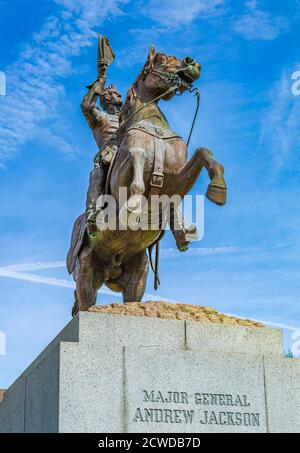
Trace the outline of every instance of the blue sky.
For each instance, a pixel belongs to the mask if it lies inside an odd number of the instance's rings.
[[[203,241],[194,244],[192,250],[183,256],[176,251],[172,237],[168,233],[162,247],[160,299],[212,306],[224,312],[267,321],[271,325],[285,325],[286,348],[295,341],[300,323],[300,248],[299,244],[300,98],[291,93],[293,71],[299,70],[300,2],[296,0],[277,1],[191,0],[188,5],[181,0],[151,0],[147,2],[123,0],[0,0],[0,70],[6,73],[8,95],[0,97],[0,251],[0,330],[6,334],[7,354],[0,356],[0,387],[6,388],[68,321],[73,300],[72,283],[63,264],[69,244],[73,220],[83,210],[89,173],[96,148],[79,108],[86,85],[94,80],[96,73],[96,32],[105,33],[109,36],[117,58],[109,73],[109,82],[117,85],[124,95],[146,59],[149,45],[153,43],[157,50],[181,57],[192,55],[203,64],[202,76],[197,84],[202,94],[200,113],[190,147],[191,155],[197,146],[209,146],[225,167],[229,194],[228,205],[222,209],[205,201],[205,235]],[[161,105],[173,128],[186,137],[193,116],[194,100],[187,94]],[[204,173],[192,193],[203,194],[209,180]],[[116,295],[100,294],[98,304],[120,301]],[[153,295],[153,280],[150,274],[147,292]]]

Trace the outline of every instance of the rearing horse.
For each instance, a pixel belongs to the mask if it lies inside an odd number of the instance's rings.
[[[158,107],[159,99],[170,100],[177,92],[183,92],[189,89],[194,81],[199,78],[201,67],[195,60],[189,57],[182,60],[162,53],[157,53],[151,45],[147,61],[134,83],[129,90],[120,117],[121,126],[118,133],[118,150],[110,170],[107,188],[116,201],[119,214],[138,212],[142,211],[141,201],[143,196],[148,199],[153,195],[166,195],[170,197],[176,194],[183,198],[193,187],[203,167],[207,169],[211,181],[206,194],[209,199],[220,206],[226,204],[226,186],[223,175],[225,170],[213,157],[212,152],[206,148],[198,148],[191,159],[187,162],[187,145],[180,136],[172,131],[165,117]],[[77,251],[75,268],[73,275],[76,282],[76,300],[73,310],[73,315],[78,311],[85,311],[95,304],[97,292],[103,284],[117,292],[122,292],[124,302],[136,302],[141,301],[145,291],[149,265],[146,250],[160,238],[163,229],[133,230],[129,228],[124,231],[118,228],[101,230],[92,235],[88,235],[85,228],[80,230],[83,237],[81,248]],[[125,203],[119,199],[119,187],[127,188],[129,195]]]

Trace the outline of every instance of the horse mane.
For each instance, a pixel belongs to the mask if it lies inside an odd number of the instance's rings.
[[[123,123],[127,118],[129,114],[131,108],[137,95],[138,86],[140,81],[145,79],[145,78],[149,72],[149,71],[151,67],[150,58],[148,55],[148,58],[146,62],[142,68],[135,81],[131,86],[128,91],[126,97],[123,107],[122,107],[119,119],[120,121],[120,125],[124,124]]]

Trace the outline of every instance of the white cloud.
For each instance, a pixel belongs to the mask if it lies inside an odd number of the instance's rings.
[[[250,319],[253,321],[258,322],[270,327],[277,328],[294,332],[299,332],[299,327],[294,326],[292,325],[281,323],[277,323],[269,320],[255,319],[247,317],[244,317],[240,315],[229,313],[223,313],[228,316],[238,317],[245,320]]]
[[[129,46],[129,48],[123,49],[118,53],[118,57],[116,63],[119,67],[123,68],[130,67],[137,63],[141,64],[146,60],[148,53],[149,48],[151,44],[157,43],[163,36],[164,31],[161,27],[144,28],[130,29],[128,32],[131,36],[133,40],[133,45]]]
[[[161,24],[174,27],[183,24],[187,24],[200,17],[204,18],[218,14],[220,6],[224,4],[225,0],[191,0],[187,3],[182,0],[164,0],[163,2],[160,0],[149,0],[142,9],[142,12],[153,20]]]
[[[41,270],[57,268],[62,268],[66,266],[64,261],[57,261],[59,262],[33,263],[28,263],[12,265],[10,266],[0,267],[0,277],[26,281],[28,282],[60,287],[64,288],[75,289],[75,283],[71,279],[67,279],[53,278],[38,275],[27,272],[33,270]],[[116,294],[111,291],[104,288],[101,293],[109,295]],[[116,297],[122,297],[117,294]]]
[[[234,22],[233,27],[234,32],[248,40],[261,40],[266,41],[275,39],[282,33],[288,30],[288,22],[286,18],[282,17],[276,17],[268,12],[257,9],[257,1],[251,0],[246,2],[247,12]]]
[[[190,248],[187,253],[185,251],[184,256],[196,257],[201,256],[219,255],[239,253],[258,252],[263,252],[272,250],[281,249],[291,245],[291,242],[283,242],[270,247],[250,247],[246,248],[230,246],[224,247],[211,247],[213,248],[205,247],[198,247]],[[182,257],[183,254],[176,249],[178,248],[168,248],[166,249],[161,249],[161,254],[162,258],[169,258]]]
[[[128,0],[53,0],[62,7],[57,16],[48,17],[42,28],[24,48],[15,63],[5,71],[7,78],[7,96],[1,99],[0,124],[0,162],[13,155],[18,151],[29,141],[44,136],[51,145],[65,152],[72,151],[72,145],[64,136],[68,134],[62,127],[60,133],[57,127],[57,123],[61,118],[66,99],[63,86],[61,82],[63,78],[72,74],[72,58],[79,55],[84,48],[91,45],[95,36],[94,26],[99,27],[104,19],[113,15],[121,14],[120,7]]]
[[[10,271],[23,272],[31,271],[57,268],[61,268],[65,266],[65,261],[57,261],[53,262],[41,262],[29,263],[15,264],[3,267],[0,267],[0,272]]]
[[[7,271],[0,269],[0,277],[4,277],[13,279],[17,280],[21,280],[34,283],[47,284],[45,285],[56,286],[66,288],[75,288],[75,283],[70,280],[54,278],[46,277],[24,272],[19,272],[11,270],[7,270]]]
[[[224,247],[206,248],[194,247],[196,248],[191,248],[186,252],[185,256],[205,256],[210,255],[225,254],[239,252],[241,249],[237,247]],[[177,249],[173,248],[169,248],[167,249],[162,249],[161,251],[162,257],[167,258],[173,257],[182,256],[182,252],[181,254]]]
[[[293,71],[300,68],[300,64],[295,64],[293,68],[283,71],[280,78],[271,89],[268,97],[269,105],[263,116],[261,124],[260,143],[260,148],[270,150],[273,163],[275,170],[280,170],[287,167],[291,168],[296,165],[299,170],[300,162],[299,155],[297,151],[300,146],[300,131],[299,127],[300,109],[300,101],[299,97],[293,95],[291,89],[293,81],[290,79]]]
[[[123,4],[128,3],[129,0],[52,0],[56,3],[66,8],[67,12],[75,14],[80,22],[85,22],[87,27],[93,26],[98,24],[99,20],[102,20],[107,17],[113,15],[113,16],[122,14],[122,10],[119,8]]]

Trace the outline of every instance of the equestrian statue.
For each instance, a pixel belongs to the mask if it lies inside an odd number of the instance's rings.
[[[85,212],[76,219],[73,229],[71,244],[67,259],[67,269],[76,282],[75,301],[72,312],[73,316],[79,311],[86,311],[96,303],[97,292],[104,284],[113,291],[122,293],[124,302],[140,302],[145,292],[149,262],[155,274],[155,288],[159,285],[158,268],[159,245],[168,224],[180,251],[186,251],[190,242],[198,237],[195,225],[186,226],[178,204],[195,184],[204,166],[211,180],[206,195],[209,200],[222,207],[226,202],[227,191],[224,179],[224,168],[215,160],[211,151],[206,148],[198,148],[189,161],[187,155],[187,145],[179,134],[172,131],[166,118],[159,108],[159,100],[169,101],[177,94],[195,91],[192,84],[200,77],[201,65],[190,56],[181,59],[158,52],[151,45],[147,60],[135,81],[128,91],[123,105],[120,93],[114,85],[106,86],[107,70],[115,58],[107,37],[98,37],[98,76],[88,89],[81,106],[98,148],[90,178]],[[107,213],[112,211],[108,204],[114,207],[116,221],[111,223],[107,219]],[[153,263],[152,252],[156,246],[156,259]],[[96,104],[99,99],[102,109]],[[170,203],[165,200],[176,200]]]

